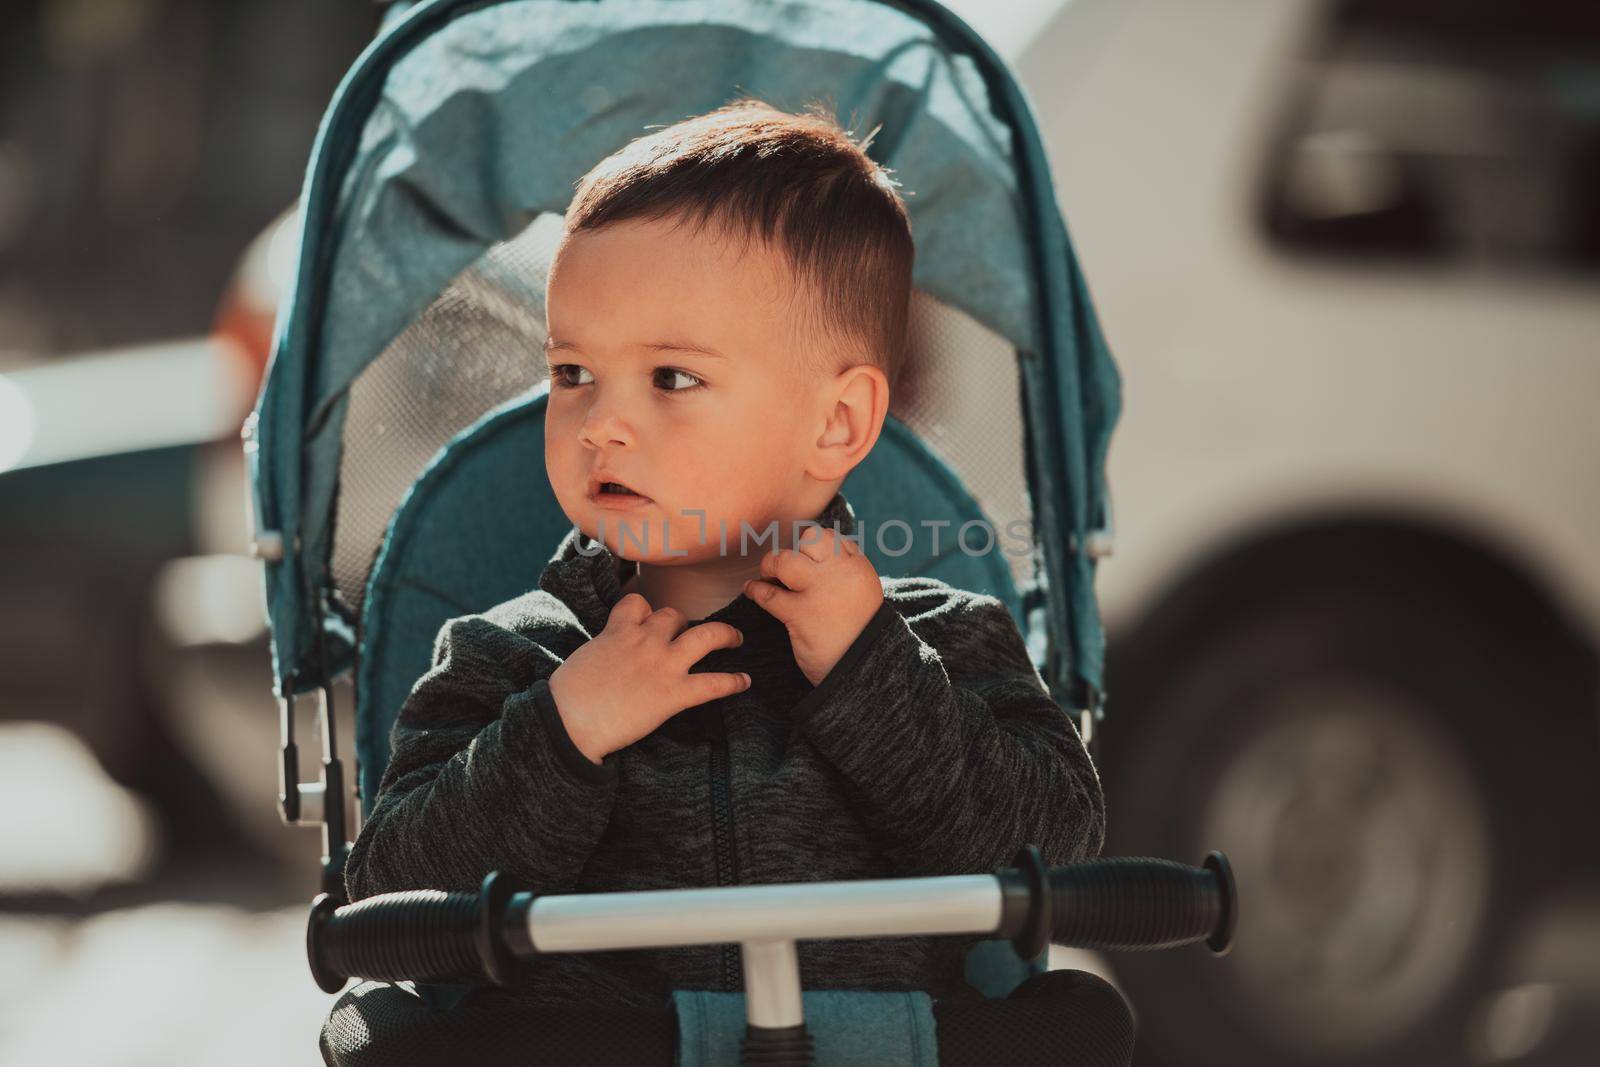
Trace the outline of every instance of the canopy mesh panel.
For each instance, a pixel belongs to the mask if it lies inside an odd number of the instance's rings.
[[[544,295],[549,266],[563,226],[560,215],[542,214],[517,236],[496,244],[456,277],[430,306],[363,371],[352,385],[343,442],[331,564],[336,594],[353,616],[359,615],[365,585],[390,520],[414,482],[443,445],[488,410],[543,383]],[[1007,340],[970,317],[919,291],[912,295],[909,356],[890,409],[957,473],[995,528],[994,551],[1003,552],[1020,589],[1033,581],[1032,518],[1026,487],[1020,385],[1016,351]],[[941,550],[956,551],[956,529],[939,530]],[[966,542],[971,551],[983,551],[986,537],[972,530]]]

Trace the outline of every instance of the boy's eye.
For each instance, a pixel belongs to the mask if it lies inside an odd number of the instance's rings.
[[[687,392],[703,387],[703,381],[691,374],[674,368],[656,368],[653,373],[657,385],[665,391],[675,393]],[[593,382],[593,376],[582,366],[570,364],[555,364],[550,367],[550,379],[555,388],[573,388]],[[587,381],[575,376],[588,375]]]
[[[567,376],[567,372],[588,373],[584,367],[568,364],[557,364],[550,367],[550,376],[553,385],[562,388],[569,388],[588,383],[579,381],[572,381]]]
[[[702,387],[703,383],[695,376],[686,372],[672,368],[657,368],[655,373],[658,377],[658,382],[664,381],[668,384],[664,387],[671,392],[688,392]],[[673,383],[681,379],[686,380],[691,383],[680,388],[674,388]]]

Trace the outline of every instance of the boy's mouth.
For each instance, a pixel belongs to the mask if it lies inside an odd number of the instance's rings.
[[[622,483],[608,480],[603,480],[591,483],[590,495],[592,499],[606,499],[618,502],[630,500],[639,501],[649,499]]]

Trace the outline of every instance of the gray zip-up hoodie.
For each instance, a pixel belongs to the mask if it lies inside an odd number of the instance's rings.
[[[1050,698],[1010,614],[1000,601],[929,578],[883,578],[884,603],[829,675],[813,688],[795,663],[786,627],[743,594],[702,621],[726,621],[744,633],[743,645],[708,653],[693,670],[749,672],[748,690],[683,711],[643,738],[593,764],[572,743],[549,693],[548,678],[567,656],[601,630],[635,566],[575,528],[564,537],[533,591],[483,613],[450,620],[437,636],[432,669],[419,680],[399,713],[378,797],[347,861],[349,899],[405,889],[475,890],[489,870],[507,871],[523,889],[556,894],[985,873],[1006,865],[1023,843],[1036,843],[1051,866],[1097,856],[1105,833],[1102,788],[1070,715]],[[658,1006],[674,989],[743,990],[738,945],[547,955],[532,964],[518,997]],[[800,941],[798,948],[803,988],[921,989],[940,999],[978,997],[964,979],[965,956],[979,936]],[[854,511],[839,493],[816,521],[847,534],[855,531]]]

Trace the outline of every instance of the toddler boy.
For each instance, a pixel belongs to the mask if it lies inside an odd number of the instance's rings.
[[[992,872],[1032,841],[1053,866],[1097,855],[1105,829],[1101,785],[1069,715],[1050,698],[1002,602],[927,578],[880,578],[855,540],[855,513],[838,488],[876,443],[903,360],[914,254],[906,210],[887,174],[823,111],[794,115],[744,100],[636,139],[581,179],[547,285],[546,475],[573,527],[529,594],[442,628],[433,661],[399,713],[378,798],[347,862],[349,899],[406,889],[474,890],[493,868],[545,895]],[[743,990],[738,945],[552,955],[536,960],[517,994],[552,1002],[660,1005],[674,989]],[[803,988],[923,989],[938,999],[978,997],[962,976],[974,936],[800,941]]]

